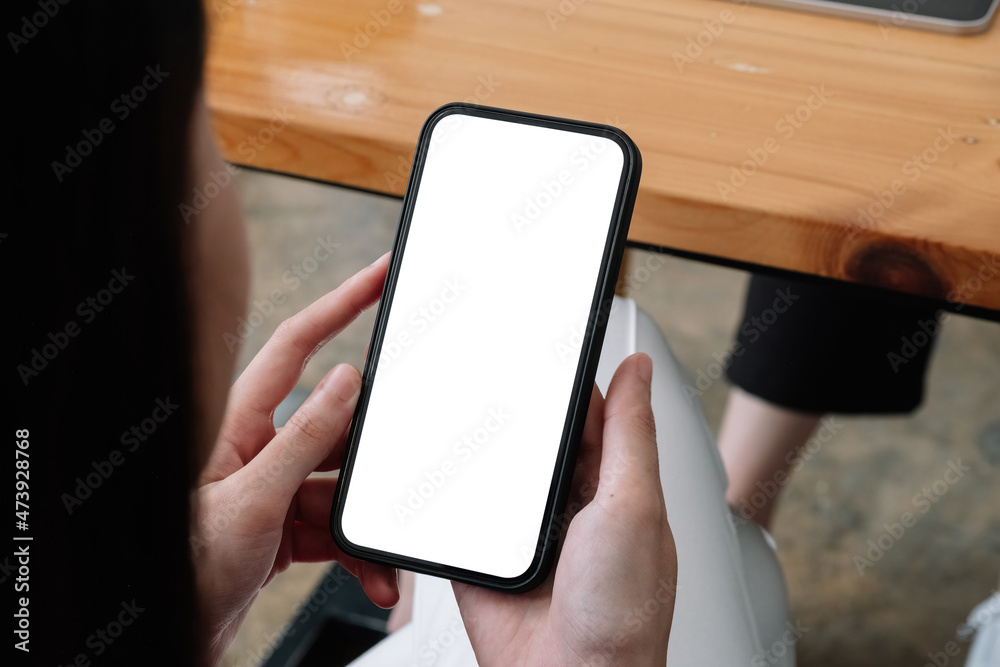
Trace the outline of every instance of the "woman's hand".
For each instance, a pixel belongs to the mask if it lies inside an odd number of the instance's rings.
[[[279,433],[272,424],[274,409],[292,391],[306,364],[316,351],[379,298],[386,274],[388,254],[298,314],[285,321],[234,384],[217,442],[199,478],[197,493],[198,529],[192,540],[203,617],[208,631],[213,665],[228,646],[261,587],[294,562],[337,561],[360,580],[368,596],[383,608],[394,605],[398,598],[395,570],[345,557],[330,535],[329,520],[336,478],[308,478],[312,472],[338,469],[361,384],[360,372],[344,363],[331,370]]]
[[[676,551],[668,523],[660,481],[653,414],[650,405],[651,359],[639,353],[623,361],[612,381],[605,401],[594,388],[566,517],[570,520],[555,571],[539,588],[524,594],[509,594],[457,583],[453,585],[468,635],[481,665],[645,665],[664,666],[673,612],[676,576]]]

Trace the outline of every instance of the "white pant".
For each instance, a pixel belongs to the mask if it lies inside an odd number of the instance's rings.
[[[793,667],[796,634],[787,620],[786,590],[770,537],[755,524],[734,516],[725,501],[726,477],[716,446],[697,401],[684,396],[685,376],[657,325],[630,300],[615,298],[597,375],[597,384],[604,393],[616,368],[625,357],[642,350],[653,359],[652,402],[656,425],[661,479],[668,514],[678,553],[678,587],[667,662],[670,667],[693,665],[714,667],[779,665]],[[449,581],[416,574],[412,621],[352,663],[355,667],[394,666],[442,667],[477,665]]]

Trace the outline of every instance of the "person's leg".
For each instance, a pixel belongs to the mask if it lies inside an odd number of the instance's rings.
[[[744,518],[753,520],[764,528],[769,527],[775,501],[797,452],[817,427],[822,415],[797,412],[765,401],[736,387],[730,392],[718,438],[718,445],[729,480],[726,499]]]
[[[689,401],[688,378],[656,323],[629,299],[616,299],[616,307],[610,319],[596,380],[602,390],[606,390],[611,374],[623,358],[635,352],[644,352],[653,359],[652,403],[656,426],[661,482],[666,508],[677,549],[678,566],[675,611],[668,652],[668,665],[727,665],[766,664],[782,667],[795,664],[791,652],[775,662],[768,662],[762,648],[779,639],[788,618],[783,577],[773,549],[759,538],[753,563],[747,562],[744,539],[737,530],[760,532],[755,524],[739,525],[734,521],[725,498],[726,476],[714,438],[698,403]],[[751,588],[750,579],[759,585]]]
[[[824,414],[896,414],[912,412],[922,400],[926,370],[937,331],[949,316],[921,303],[907,302],[884,294],[754,275],[748,286],[743,319],[738,326],[727,376],[733,385],[717,440],[730,483],[726,497],[742,516],[767,528],[790,466]]]

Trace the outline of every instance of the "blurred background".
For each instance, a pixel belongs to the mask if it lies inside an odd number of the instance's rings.
[[[799,665],[923,665],[944,648],[973,607],[996,590],[1000,568],[1000,332],[998,324],[954,315],[945,325],[933,358],[924,405],[911,417],[834,418],[835,434],[806,460],[784,489],[772,528],[790,592],[791,619],[807,630],[797,645]],[[235,179],[248,223],[253,272],[250,309],[245,326],[234,321],[231,332],[243,339],[238,366],[242,370],[282,321],[318,298],[391,248],[401,200],[264,172],[243,170]],[[741,318],[748,273],[663,255],[665,261],[645,281],[633,280],[627,293],[661,326],[683,366],[693,378],[727,352]],[[296,565],[265,587],[222,663],[227,667],[258,665],[270,655],[282,629],[328,569],[326,565]],[[345,361],[361,367],[375,318],[371,309],[313,358],[285,408],[294,409],[333,365]],[[950,460],[968,468],[903,536],[860,574],[854,557],[868,558],[871,546],[905,511],[913,511],[913,496],[941,481]],[[700,398],[711,428],[718,429],[729,387],[723,378],[714,382]],[[631,266],[645,265],[644,250],[629,250]],[[328,260],[316,262],[313,252],[319,246],[332,250]]]

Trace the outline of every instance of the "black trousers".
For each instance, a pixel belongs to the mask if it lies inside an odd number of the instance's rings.
[[[854,414],[873,413],[906,413],[914,410],[922,402],[926,371],[936,335],[940,327],[940,313],[933,308],[827,288],[823,286],[754,275],[749,284],[744,316],[736,334],[728,376],[733,384],[766,401],[801,412]]]

